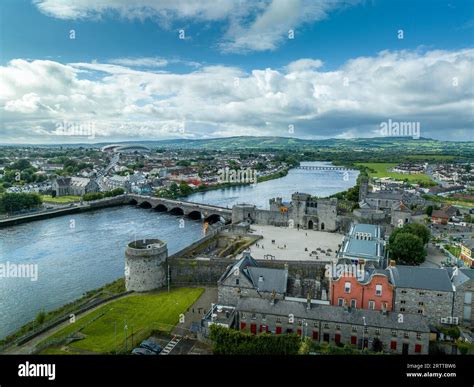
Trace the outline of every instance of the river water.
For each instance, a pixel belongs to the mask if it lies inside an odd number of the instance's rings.
[[[37,264],[38,276],[36,282],[28,278],[0,278],[0,339],[35,317],[40,310],[51,310],[74,300],[87,291],[92,290],[123,276],[125,246],[128,241],[144,238],[158,238],[167,241],[169,254],[173,254],[201,237],[203,233],[201,222],[185,219],[184,228],[179,228],[179,217],[131,206],[121,206],[27,223],[0,229],[0,264]],[[288,201],[294,191],[310,193],[321,197],[345,190],[356,184],[357,172],[323,171],[293,169],[283,178],[260,183],[254,186],[245,186],[194,194],[185,200],[230,207],[236,203],[252,203],[262,208],[268,207],[268,199],[279,196]],[[323,165],[319,163],[306,163],[306,165]]]

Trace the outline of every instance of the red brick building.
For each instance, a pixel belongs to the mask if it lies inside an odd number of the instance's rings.
[[[343,276],[331,279],[330,286],[330,299],[331,305],[342,306],[346,306],[352,308],[393,311],[393,293],[394,288],[389,279],[389,275],[388,271],[375,269],[365,274],[364,278],[361,282],[354,276]]]

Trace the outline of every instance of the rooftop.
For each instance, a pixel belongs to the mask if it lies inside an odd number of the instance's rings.
[[[240,298],[235,310],[253,313],[261,313],[266,315],[287,316],[292,313],[296,319],[307,319],[325,321],[337,323],[345,323],[353,325],[378,327],[401,330],[409,330],[428,333],[430,330],[424,317],[414,314],[405,314],[403,322],[399,322],[398,313],[390,313],[384,314],[379,311],[360,309],[355,309],[347,310],[342,307],[336,306],[316,304],[312,304],[310,309],[307,309],[307,304],[304,302],[281,300],[276,300],[273,306],[267,299],[247,298]]]
[[[389,270],[391,274],[391,281],[396,287],[438,291],[448,292],[452,292],[453,289],[448,270],[444,268],[433,268],[413,266],[398,266],[394,267],[390,267]]]

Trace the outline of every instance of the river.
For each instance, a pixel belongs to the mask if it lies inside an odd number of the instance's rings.
[[[185,220],[184,228],[179,228],[179,217],[131,206],[122,206],[21,224],[0,229],[0,264],[36,264],[38,269],[38,279],[32,282],[29,278],[0,278],[0,338],[4,337],[35,317],[40,310],[48,311],[75,300],[87,291],[92,290],[123,276],[124,264],[124,250],[127,242],[139,238],[158,238],[167,241],[169,254],[176,252],[203,236],[201,221]],[[326,171],[292,169],[285,177],[248,186],[209,191],[192,195],[185,200],[230,207],[236,203],[252,203],[262,208],[268,207],[268,199],[279,196],[288,201],[294,191],[310,193],[320,197],[346,190],[355,185],[358,172]],[[309,165],[325,165],[319,163],[303,163]]]

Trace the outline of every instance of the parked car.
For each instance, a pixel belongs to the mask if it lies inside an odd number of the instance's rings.
[[[162,347],[151,340],[147,339],[142,342],[139,347],[142,348],[155,352],[157,354],[161,352],[162,351]]]
[[[135,348],[132,352],[133,355],[158,355],[155,352],[148,349],[139,347],[140,348]]]

